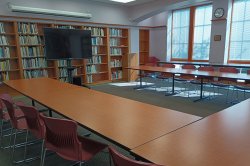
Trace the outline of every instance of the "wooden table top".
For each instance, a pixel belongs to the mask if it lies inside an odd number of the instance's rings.
[[[134,153],[155,163],[170,166],[249,166],[250,162],[250,99],[242,102],[229,108],[217,113],[174,132],[170,134],[166,135],[133,150]]]
[[[123,146],[124,148],[131,149],[171,132],[202,118],[176,111],[147,104],[127,99],[96,91],[64,83],[46,78],[42,78],[40,79],[18,80],[11,80],[4,83],[27,96],[65,116],[76,121],[80,124],[115,142]]]
[[[151,66],[147,66],[141,65],[143,66],[137,66],[127,67],[127,69],[137,70],[148,71],[157,72],[161,72],[177,74],[184,74],[200,76],[209,77],[227,78],[239,79],[246,80],[250,80],[250,75],[243,73],[236,73],[238,74],[231,73],[227,73],[216,71],[212,71],[206,72],[208,71],[202,71],[186,69],[169,68],[163,67]]]

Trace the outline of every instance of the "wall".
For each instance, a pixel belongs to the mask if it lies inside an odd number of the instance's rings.
[[[33,17],[58,19],[67,20],[81,21],[92,22],[104,23],[115,24],[121,24],[130,25],[134,24],[128,19],[128,13],[126,8],[120,6],[116,6],[109,4],[87,0],[17,0],[1,0],[0,3],[0,15]],[[25,6],[29,7],[44,8],[48,9],[61,10],[77,12],[88,12],[92,14],[94,16],[90,19],[75,18],[56,16],[35,14],[25,13],[19,13],[11,12],[7,5],[8,1],[15,5]]]

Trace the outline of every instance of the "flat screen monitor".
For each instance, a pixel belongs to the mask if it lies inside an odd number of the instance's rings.
[[[92,57],[92,52],[91,35],[91,31],[87,30],[64,29],[53,28],[44,28],[45,46],[45,55],[48,60],[69,59],[88,59]]]

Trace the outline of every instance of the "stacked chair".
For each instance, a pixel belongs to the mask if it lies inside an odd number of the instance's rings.
[[[157,78],[163,81],[167,81],[169,85],[171,78],[172,80],[172,76],[173,77],[171,73],[161,73],[155,78]],[[163,64],[162,67],[167,68],[175,68],[175,65],[173,64]],[[167,94],[168,90],[168,88],[166,92]]]
[[[189,92],[190,86],[189,86],[190,84],[189,83],[195,79],[195,76],[194,75],[182,74],[180,76],[175,78],[175,81],[179,83],[182,83],[184,85],[184,89],[186,89],[183,91],[188,93],[188,98],[189,96]],[[184,65],[183,64],[182,69],[195,70],[196,70],[196,67],[193,65]]]
[[[237,83],[237,79],[225,78],[218,78],[218,81],[214,81],[210,84],[213,86],[214,92],[214,96],[216,92],[215,93],[215,88],[217,88],[217,93],[219,93],[219,89],[226,89],[227,93],[226,91],[226,102],[228,102],[228,98],[230,89],[230,87],[235,85]],[[219,72],[224,73],[230,73],[228,74],[232,73],[235,74],[239,73],[239,70],[237,68],[231,67],[221,67],[223,68],[219,68]]]
[[[250,92],[250,81],[248,80],[249,81],[241,82],[237,82],[237,83],[234,87],[234,91],[232,91],[236,93],[236,101],[232,101],[234,102],[238,102],[240,100],[239,95],[239,91],[243,91],[243,100],[247,99],[246,94],[248,92]],[[247,74],[250,75],[250,70],[249,71],[248,69]]]
[[[198,68],[198,71],[213,72],[215,71],[214,67],[210,66],[202,66]],[[211,82],[213,82],[213,77],[206,77],[208,78],[203,78],[203,85],[211,85]],[[201,77],[199,76],[197,76],[197,78],[189,82],[192,84],[196,85],[200,85],[201,83]],[[210,95],[210,89],[209,91],[209,97]]]

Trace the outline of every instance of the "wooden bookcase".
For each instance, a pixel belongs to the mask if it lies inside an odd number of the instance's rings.
[[[16,31],[15,26],[16,26],[14,22],[4,21],[0,21],[0,81],[2,81],[11,79],[17,79],[21,78],[20,71],[19,57],[17,52]]]
[[[111,75],[110,78],[112,81],[127,80],[128,78],[128,71],[123,68],[128,66],[128,60],[129,46],[128,37],[129,39],[129,34],[128,29],[116,28],[109,28],[109,33],[110,57],[110,70]]]
[[[32,78],[45,77],[56,78],[54,62],[52,61],[46,61],[44,53],[44,39],[43,28],[46,27],[51,27],[51,25],[49,24],[32,23],[28,22],[17,22],[18,41],[19,41],[18,45],[20,49],[19,50],[22,66],[21,68],[23,72],[23,78]]]
[[[91,83],[95,83],[104,82],[109,80],[109,75],[108,56],[108,43],[107,28],[101,27],[93,27],[87,26],[83,28],[86,30],[91,30],[92,40],[92,59],[89,59],[85,61],[87,63],[85,64],[86,70],[86,78],[85,82],[89,84]]]
[[[140,29],[139,32],[139,62],[140,64],[144,64],[147,63],[149,56],[149,41],[150,31],[147,29]]]
[[[10,21],[0,20],[0,81],[24,78],[28,78],[47,77],[56,79],[67,82],[67,62],[64,60],[50,60],[46,61],[44,51],[44,34],[43,29],[46,27],[54,28],[75,29],[90,30],[92,35],[92,59],[78,60],[72,60],[72,66],[76,68],[73,72],[73,76],[81,77],[83,83],[94,84],[103,82],[127,80],[128,78],[128,72],[123,68],[128,66],[129,42],[129,29],[103,26],[97,26],[87,25],[77,22],[78,23],[73,22],[68,24],[61,24],[53,22],[47,22],[36,20],[23,19]]]

